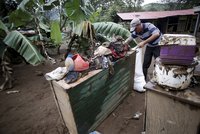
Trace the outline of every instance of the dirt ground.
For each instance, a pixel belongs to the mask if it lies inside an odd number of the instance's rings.
[[[0,92],[0,134],[61,134],[68,133],[66,129],[63,125],[56,106],[50,86],[48,82],[44,77],[44,74],[51,71],[57,67],[62,66],[63,62],[62,63],[58,61],[58,63],[53,65],[49,63],[42,64],[36,67],[24,63],[14,66],[14,88]],[[133,91],[110,115],[96,130],[104,134],[139,134],[143,131],[144,115],[144,107],[145,93],[138,93]],[[143,113],[138,120],[131,119],[137,111]],[[12,90],[20,91],[18,93],[8,94],[7,95],[7,91],[14,91]],[[2,73],[0,76],[2,77]]]

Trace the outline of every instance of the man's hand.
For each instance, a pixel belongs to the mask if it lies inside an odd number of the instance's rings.
[[[144,47],[146,43],[147,42],[143,41],[141,42],[137,45],[139,48],[140,48]]]
[[[160,36],[160,33],[158,32],[156,33],[155,33],[152,35],[147,39],[139,43],[138,46],[140,48],[144,47],[145,45],[146,44],[154,40]]]

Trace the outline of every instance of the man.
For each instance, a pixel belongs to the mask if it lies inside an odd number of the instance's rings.
[[[159,29],[151,23],[141,23],[140,19],[136,18],[135,18],[131,21],[130,26],[131,37],[128,38],[125,43],[129,44],[133,39],[138,37],[143,40],[137,46],[140,48],[144,47],[146,44],[146,50],[145,50],[143,66],[143,71],[145,78],[146,81],[147,79],[147,75],[148,69],[151,63],[152,57],[157,58],[160,54],[160,46],[159,48],[158,43],[160,40],[162,35]]]

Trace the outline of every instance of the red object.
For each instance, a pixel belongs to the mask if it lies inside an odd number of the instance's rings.
[[[83,58],[78,54],[77,54],[72,57],[72,58],[74,62],[75,68],[74,66],[74,71],[83,71],[89,69],[89,62],[83,60]]]

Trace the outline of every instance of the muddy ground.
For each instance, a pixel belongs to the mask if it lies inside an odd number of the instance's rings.
[[[18,65],[13,65],[14,71],[13,75],[14,79],[14,88],[10,89],[0,92],[0,134],[62,134],[67,133],[66,129],[63,125],[57,109],[49,83],[46,80],[43,75],[48,72],[52,71],[54,69],[59,66],[63,66],[64,63],[58,61],[58,63],[53,65],[48,62],[42,65],[36,67],[22,63]],[[101,125],[95,129],[103,134],[140,134],[143,130],[144,116],[144,107],[145,93],[138,93],[133,91],[110,115]],[[138,120],[130,119],[134,114],[139,111],[143,114]],[[14,91],[12,90],[19,91],[18,93],[8,94],[7,95],[7,91]],[[0,76],[2,77],[2,73]]]

